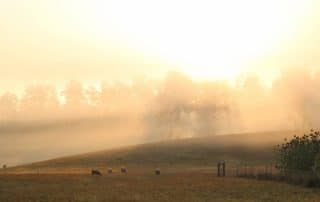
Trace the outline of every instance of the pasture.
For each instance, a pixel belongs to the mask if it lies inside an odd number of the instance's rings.
[[[277,182],[261,181],[230,177],[222,178],[215,177],[214,172],[204,171],[185,171],[165,173],[158,176],[155,175],[147,169],[145,173],[135,172],[124,175],[117,173],[100,177],[83,174],[72,174],[12,175],[0,176],[0,202],[85,202],[90,201],[94,202],[101,201],[179,201],[273,201],[298,201],[315,202],[320,200],[320,191],[315,189],[309,189]]]
[[[246,164],[257,166],[272,162],[273,157],[272,150],[274,144],[282,140],[285,135],[290,137],[291,133],[265,133],[261,134],[247,134],[197,138],[153,143],[97,152],[45,161],[6,169],[0,172],[0,202],[47,202],[126,201],[232,201],[320,201],[320,190],[307,188],[274,181],[263,181],[233,177],[233,166]],[[227,164],[227,177],[216,177],[216,163],[221,160],[225,160]],[[91,169],[101,170],[102,176],[91,176]],[[126,167],[127,173],[121,173],[121,167]],[[161,175],[156,175],[155,169],[161,170]],[[113,172],[108,173],[111,167]]]

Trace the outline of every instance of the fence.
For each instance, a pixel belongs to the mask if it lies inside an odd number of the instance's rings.
[[[262,165],[256,166],[258,165],[252,166],[254,165],[241,164],[243,165],[230,166],[226,169],[227,171],[226,176],[232,177],[236,177],[249,178],[260,180],[265,180],[284,181],[292,184],[303,185],[309,187],[320,187],[320,177],[318,172],[314,170],[305,171],[297,170],[291,170],[281,171],[276,168],[275,165],[271,164]]]

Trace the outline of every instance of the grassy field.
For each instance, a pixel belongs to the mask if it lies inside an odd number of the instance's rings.
[[[273,150],[275,146],[285,138],[294,134],[293,132],[268,132],[270,133],[241,134],[195,138],[159,142],[125,147],[117,149],[95,152],[74,156],[55,159],[10,168],[8,172],[36,173],[39,171],[42,173],[61,173],[65,172],[70,173],[82,173],[82,170],[87,170],[91,168],[100,168],[125,166],[129,166],[135,168],[145,167],[152,168],[158,167],[162,168],[189,167],[196,167],[201,168],[206,167],[215,166],[216,162],[223,160],[227,161],[228,165],[239,165],[243,164],[256,165],[263,165],[272,162],[274,158],[274,154]]]
[[[292,132],[249,134],[208,137],[169,141],[127,147],[114,150],[109,150],[51,160],[10,168],[0,173],[0,201],[4,202],[53,201],[51,202],[94,201],[320,201],[320,189],[309,189],[278,182],[252,180],[232,177],[232,169],[234,165],[249,164],[258,166],[272,161],[273,157],[272,147],[286,137],[292,135]],[[228,168],[227,173],[229,177],[221,178],[216,177],[216,162],[220,160],[226,160]],[[103,173],[103,177],[89,175],[92,168],[98,169]],[[121,166],[125,166],[129,169],[126,175],[119,172]],[[161,172],[160,177],[154,174],[155,168],[160,168]],[[107,174],[108,167],[113,167],[113,174]]]
[[[228,177],[224,178],[217,178],[213,173],[205,172],[186,172],[182,171],[175,173],[168,173],[157,176],[150,173],[146,174],[136,173],[129,173],[125,175],[116,174],[100,177],[92,177],[88,175],[76,175],[72,174],[68,175],[9,175],[0,177],[0,202],[58,202],[117,201],[193,201],[261,201],[300,201],[313,202],[320,201],[320,191],[281,183],[270,182]]]

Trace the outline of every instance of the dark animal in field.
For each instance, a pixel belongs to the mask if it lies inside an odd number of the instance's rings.
[[[113,171],[112,168],[108,168],[108,172],[110,175]]]
[[[127,168],[125,167],[121,167],[121,173],[127,173]]]
[[[102,176],[102,173],[98,170],[92,169],[91,174],[93,176]]]
[[[5,163],[3,166],[3,169],[6,169],[7,167],[7,165]]]
[[[155,171],[155,175],[160,175],[160,169],[156,169]]]

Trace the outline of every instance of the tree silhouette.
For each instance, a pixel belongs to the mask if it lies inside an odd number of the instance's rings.
[[[39,120],[51,118],[55,118],[57,115],[59,108],[59,102],[55,88],[53,86],[45,85],[34,85],[27,87],[22,98],[20,102],[20,108],[21,112],[23,115],[24,119],[35,120]]]

